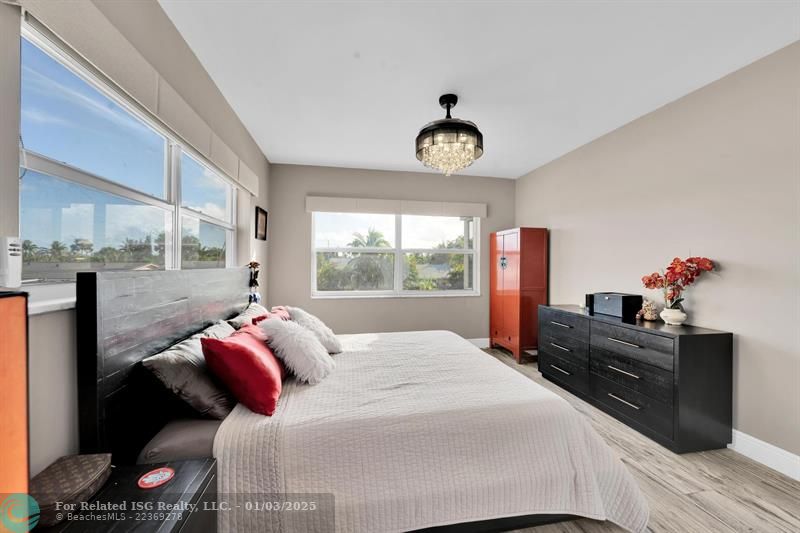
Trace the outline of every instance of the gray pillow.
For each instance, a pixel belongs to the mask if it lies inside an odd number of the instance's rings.
[[[299,380],[312,384],[319,383],[332,371],[335,365],[334,361],[313,333],[307,329],[295,322],[274,317],[261,321],[258,325],[268,337],[267,342],[278,358],[282,360],[288,370],[295,374]]]
[[[213,378],[207,368],[203,354],[200,338],[207,337],[223,339],[235,330],[224,321],[220,321],[185,340],[180,342],[161,352],[143,360],[143,365],[155,375],[165,386],[195,409],[201,415],[218,419],[224,419],[236,404],[235,398]]]
[[[252,319],[256,317],[268,314],[268,310],[259,304],[253,302],[249,304],[245,310],[234,318],[228,320],[228,323],[237,330],[243,326],[252,324]]]
[[[328,352],[333,354],[342,352],[341,343],[334,333],[322,320],[300,308],[286,306],[292,320],[311,331],[318,339]]]
[[[219,339],[225,339],[237,330],[226,321],[221,320],[206,328],[200,333],[202,336]]]
[[[211,457],[213,456],[213,444],[215,436],[222,422],[218,420],[182,419],[169,422],[148,443],[142,450],[137,459],[137,464],[146,464]]]

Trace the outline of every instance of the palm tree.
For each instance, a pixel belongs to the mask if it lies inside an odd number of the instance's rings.
[[[152,242],[150,236],[148,235],[142,240],[125,238],[123,242],[119,247],[119,251],[126,262],[151,262],[152,256]]]
[[[385,259],[384,254],[368,253],[358,253],[351,256],[347,266],[351,287],[355,289],[375,289],[382,288],[384,284],[384,266]],[[358,232],[353,233],[353,240],[347,245],[354,248],[387,248],[391,247],[390,243],[385,239],[383,233],[370,226],[366,236]]]
[[[53,241],[50,246],[50,255],[52,260],[58,261],[62,259],[64,254],[67,250],[67,246],[63,243],[59,241]]]
[[[353,240],[347,245],[351,247],[369,247],[376,248],[391,247],[390,243],[385,239],[382,233],[374,228],[370,227],[366,236],[358,232],[353,233]]]
[[[22,242],[23,261],[27,263],[33,261],[36,255],[38,247],[30,240],[27,239]]]
[[[93,250],[93,243],[87,239],[80,238],[76,238],[73,243],[70,247],[71,252],[75,255],[85,256],[90,255]]]

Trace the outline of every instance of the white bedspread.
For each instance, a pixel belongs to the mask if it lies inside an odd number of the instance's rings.
[[[310,386],[287,380],[276,412],[271,418],[255,414],[240,404],[224,421],[215,438],[214,452],[218,461],[219,491],[224,494],[307,493],[333,493],[335,500],[335,532],[365,532],[404,531],[433,526],[527,514],[569,514],[610,521],[635,532],[646,530],[648,509],[642,493],[624,466],[583,417],[562,399],[452,333],[443,331],[341,335],[345,350],[336,357],[336,370],[320,384]],[[244,532],[269,531],[334,531],[334,524],[324,524],[312,513],[294,512],[274,513],[249,511],[243,508],[219,513],[221,531]]]

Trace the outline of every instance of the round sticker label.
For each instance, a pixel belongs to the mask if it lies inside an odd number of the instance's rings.
[[[148,472],[141,476],[138,481],[138,486],[143,489],[150,489],[155,488],[164,484],[171,480],[174,477],[175,473],[173,469],[168,467],[163,467]]]

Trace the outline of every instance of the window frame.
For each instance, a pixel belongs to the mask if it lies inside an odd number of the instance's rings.
[[[476,297],[481,295],[480,286],[481,273],[480,268],[480,227],[481,217],[473,216],[473,249],[439,249],[403,248],[402,214],[392,214],[395,218],[395,241],[393,247],[316,247],[316,227],[315,212],[311,212],[310,258],[311,270],[311,299],[349,299],[372,298],[421,298]],[[317,291],[317,253],[346,253],[351,252],[392,254],[394,258],[394,277],[392,290]],[[473,289],[438,290],[403,290],[403,261],[406,253],[431,253],[431,252],[458,255],[473,255]]]
[[[146,126],[165,139],[164,175],[164,197],[160,198],[126,185],[67,164],[25,148],[22,143],[19,153],[19,168],[33,171],[161,209],[171,216],[172,229],[171,234],[172,242],[166,249],[164,270],[181,270],[181,245],[182,241],[181,216],[188,216],[222,228],[226,231],[225,268],[236,266],[237,244],[237,202],[240,185],[206,157],[188,144],[129,96],[120,88],[76,55],[69,47],[50,38],[28,23],[22,22],[20,38],[29,42],[102,95],[108,98]],[[184,153],[196,162],[212,171],[230,187],[230,202],[228,220],[222,220],[183,206],[181,199],[181,158]],[[34,283],[43,284],[64,283],[64,279],[52,279]]]

